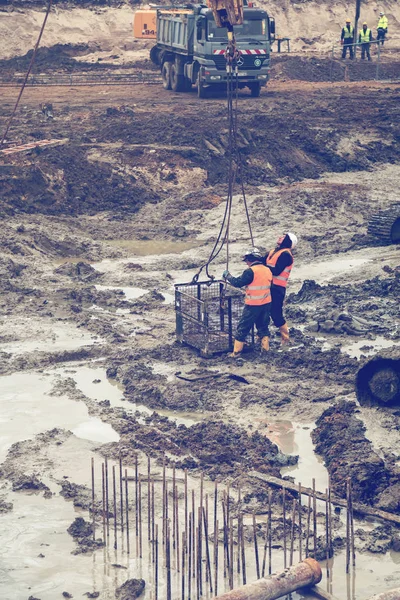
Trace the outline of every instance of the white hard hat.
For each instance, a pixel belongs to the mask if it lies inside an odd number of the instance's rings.
[[[379,14],[380,16],[384,16],[384,12],[382,10]]]
[[[292,243],[292,249],[293,247],[294,249],[298,242],[298,238],[297,237],[294,233],[288,232],[287,231],[287,236],[288,236]]]
[[[242,260],[245,260],[247,256],[252,256],[255,258],[257,258],[262,259],[263,255],[263,253],[256,247],[251,247],[247,249],[243,255]]]

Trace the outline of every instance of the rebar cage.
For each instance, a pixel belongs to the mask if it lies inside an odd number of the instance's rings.
[[[198,349],[203,356],[210,356],[217,353],[233,350],[234,335],[244,306],[244,295],[233,288],[225,288],[225,282],[213,280],[194,283],[175,284],[176,331],[177,340]],[[250,344],[254,344],[254,330],[252,330],[246,342]]]

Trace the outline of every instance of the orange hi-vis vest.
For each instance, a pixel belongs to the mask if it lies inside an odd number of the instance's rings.
[[[245,304],[254,306],[267,304],[271,302],[271,294],[270,290],[272,279],[272,272],[265,266],[261,264],[250,267],[252,270],[254,275],[252,283],[245,288],[246,292],[245,297]]]
[[[273,277],[272,283],[277,286],[286,287],[293,265],[293,261],[292,264],[288,266],[282,271],[280,275]],[[285,252],[287,252],[294,258],[289,248],[284,248],[275,252],[275,250],[271,250],[268,255],[266,264],[271,267],[275,267],[279,257]]]

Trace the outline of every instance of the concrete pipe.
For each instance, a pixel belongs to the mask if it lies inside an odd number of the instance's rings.
[[[369,361],[358,371],[356,379],[356,386],[357,398],[361,405],[381,404],[386,405],[400,405],[400,359],[378,356]]]
[[[312,586],[320,582],[322,577],[322,571],[317,561],[310,557],[302,562],[268,578],[263,578],[226,593],[217,597],[217,600],[273,600],[305,587]]]
[[[392,590],[378,594],[369,599],[370,600],[400,600],[400,588],[397,588]]]

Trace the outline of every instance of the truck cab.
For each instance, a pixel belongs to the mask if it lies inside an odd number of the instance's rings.
[[[150,53],[151,59],[161,66],[164,88],[176,91],[190,90],[193,84],[197,84],[199,97],[205,97],[208,88],[226,86],[228,78],[226,67],[225,51],[228,43],[227,29],[216,25],[212,12],[208,7],[201,5],[196,6],[190,5],[186,9],[158,9],[157,14],[157,43]],[[271,41],[275,30],[273,21],[264,9],[244,6],[243,24],[234,27],[236,47],[239,52],[238,67],[238,88],[248,87],[253,96],[259,96],[261,87],[267,84],[270,64]]]

